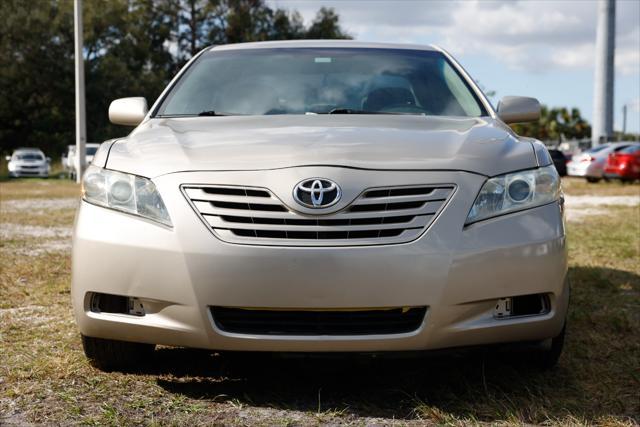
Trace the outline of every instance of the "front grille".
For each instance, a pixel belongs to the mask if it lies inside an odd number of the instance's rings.
[[[211,313],[217,328],[226,332],[244,334],[267,335],[367,335],[408,333],[417,330],[423,322],[427,307],[396,308],[386,309],[318,311],[292,310],[273,310],[220,307],[211,307]]]
[[[434,186],[428,185],[401,187],[375,188],[366,190],[350,205],[335,214],[307,215],[290,210],[270,191],[264,188],[221,186],[206,186],[184,185],[183,191],[201,217],[217,236],[225,241],[235,243],[298,246],[338,246],[404,243],[417,238],[431,223],[453,191],[453,186]]]

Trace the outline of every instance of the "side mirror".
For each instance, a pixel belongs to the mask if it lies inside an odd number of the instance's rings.
[[[11,156],[5,156],[6,161],[9,162],[11,160]]]
[[[109,119],[112,123],[117,124],[131,126],[137,126],[145,117],[148,111],[147,100],[143,97],[130,97],[128,98],[122,98],[112,101],[109,107]]]
[[[51,163],[51,159],[52,160],[50,157],[46,157],[46,161],[47,163]]]
[[[497,112],[500,119],[507,124],[512,123],[528,122],[537,121],[540,117],[540,104],[537,99],[528,97],[506,96],[501,99],[498,105]]]

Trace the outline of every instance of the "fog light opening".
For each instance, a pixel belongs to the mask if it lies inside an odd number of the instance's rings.
[[[500,298],[497,303],[494,309],[494,317],[499,318],[507,317],[511,316],[512,306],[512,298]]]
[[[530,294],[532,295],[527,295],[512,297],[500,298],[496,303],[493,313],[494,318],[498,319],[531,316],[544,315],[550,312],[550,302],[548,294]]]
[[[99,313],[110,313],[131,315],[140,317],[145,315],[145,310],[142,301],[138,298],[107,294],[99,293],[93,293],[91,297],[90,308],[92,312]]]

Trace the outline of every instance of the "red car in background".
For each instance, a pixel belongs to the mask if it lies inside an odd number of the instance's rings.
[[[604,170],[604,176],[607,178],[611,178],[620,179],[624,181],[633,181],[640,178],[640,144],[635,144],[618,152],[610,153],[606,162]]]

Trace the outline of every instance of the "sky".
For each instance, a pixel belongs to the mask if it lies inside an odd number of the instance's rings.
[[[300,12],[306,24],[310,24],[320,6],[333,7],[339,15],[342,27],[355,39],[361,41],[428,44],[435,44],[449,51],[486,91],[495,91],[496,95],[491,100],[495,106],[502,96],[511,95],[534,96],[549,107],[578,107],[584,117],[591,121],[593,106],[593,83],[597,12],[596,0],[381,0],[267,0],[271,6]],[[622,107],[627,104],[627,132],[640,133],[640,0],[616,0],[616,37],[614,115],[614,130],[622,130]]]

